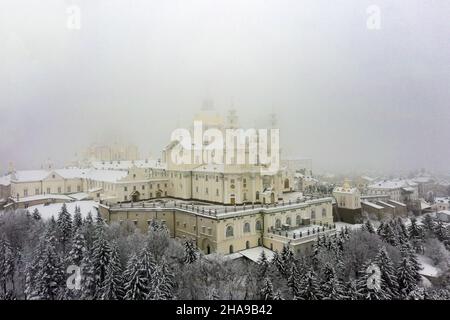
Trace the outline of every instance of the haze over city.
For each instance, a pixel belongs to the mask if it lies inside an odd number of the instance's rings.
[[[445,1],[375,1],[380,10],[380,29],[372,30],[367,27],[368,7],[373,1],[352,0],[329,6],[329,1],[126,1],[45,1],[3,0],[0,5],[0,110],[3,120],[0,126],[0,171],[4,172],[11,160],[18,169],[38,168],[47,158],[64,165],[76,152],[93,143],[111,143],[119,141],[138,145],[142,156],[158,158],[175,128],[189,126],[195,113],[200,110],[204,99],[212,99],[216,110],[223,115],[232,107],[236,109],[242,127],[265,127],[270,113],[277,113],[283,155],[313,158],[314,167],[326,170],[406,170],[423,168],[448,172],[450,125],[450,89],[449,3]],[[67,28],[67,6],[77,4],[81,11],[81,27],[78,31]]]

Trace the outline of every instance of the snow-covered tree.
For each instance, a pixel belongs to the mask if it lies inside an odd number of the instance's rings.
[[[196,261],[197,261],[199,254],[197,249],[195,245],[191,239],[189,239],[184,242],[184,258],[183,260],[185,264],[190,264]]]
[[[272,300],[274,299],[274,295],[273,286],[271,281],[267,276],[263,281],[263,285],[261,291],[261,299],[264,300]]]
[[[46,300],[57,300],[62,292],[64,281],[64,270],[60,258],[56,252],[56,240],[53,235],[45,235],[45,247],[39,260],[38,269],[35,280],[35,299]]]
[[[67,259],[69,264],[80,266],[84,256],[84,253],[86,250],[84,237],[82,232],[81,229],[77,229],[73,237],[72,242],[72,246]]]
[[[368,218],[364,224],[363,223],[362,229],[370,233],[374,234],[376,233],[375,229],[372,224],[370,220]]]
[[[39,211],[36,207],[33,211],[32,216],[32,218],[38,221],[41,220],[41,216]]]
[[[300,288],[298,296],[298,299],[305,300],[320,300],[322,297],[321,290],[320,290],[316,274],[312,268],[310,267],[307,271],[300,279]]]
[[[72,232],[75,234],[77,230],[81,228],[83,223],[82,215],[81,214],[81,210],[79,206],[76,206],[73,218]]]
[[[291,263],[291,267],[287,281],[287,284],[291,292],[293,299],[295,300],[299,299],[300,295],[301,277],[302,276],[298,268],[295,263]]]
[[[423,230],[421,226],[417,224],[417,220],[415,218],[411,218],[411,223],[408,227],[408,231],[410,240],[416,252],[421,251],[424,237]]]
[[[92,259],[96,276],[96,287],[99,288],[102,286],[105,279],[107,266],[108,266],[111,248],[106,238],[104,227],[103,223],[98,223],[95,228],[95,239],[93,245],[93,255]]]
[[[62,253],[65,255],[66,251],[69,247],[69,244],[72,237],[72,221],[71,216],[67,209],[66,203],[63,203],[57,219],[57,234],[58,242],[61,246]]]
[[[91,252],[86,250],[83,254],[83,258],[81,262],[82,277],[81,280],[81,298],[85,300],[93,300],[96,296],[96,282],[95,267],[91,257]]]
[[[404,256],[401,261],[397,269],[397,279],[399,286],[399,293],[401,297],[406,298],[409,294],[411,292],[417,288],[417,281],[415,277],[415,272],[413,267],[410,261],[407,256]]]
[[[148,285],[147,287],[148,279],[144,275],[141,268],[137,254],[132,254],[129,260],[124,274],[126,282],[124,288],[125,293],[124,300],[145,300],[148,293]]]
[[[423,219],[422,220],[423,227],[428,236],[434,235],[436,224],[434,220],[429,213],[425,214]]]
[[[123,283],[122,268],[118,253],[117,243],[113,242],[111,246],[109,261],[107,266],[106,271],[105,279],[100,289],[99,297],[104,300],[119,300],[123,298],[124,294]]]
[[[374,260],[374,264],[380,268],[382,280],[381,285],[385,287],[383,289],[389,294],[392,299],[398,296],[398,285],[395,268],[394,264],[390,258],[385,247],[381,247],[379,251]]]
[[[261,281],[266,278],[268,271],[270,267],[270,264],[264,251],[262,251],[258,260],[257,269],[257,280],[260,281]]]
[[[147,299],[156,300],[170,300],[174,298],[174,286],[175,288],[174,280],[174,276],[170,270],[165,260],[163,259],[160,264],[156,265],[153,272],[151,281],[149,294],[147,295]]]
[[[330,263],[326,263],[324,267],[323,276],[323,280],[321,283],[320,287],[322,294],[323,299],[330,300],[340,300],[345,298],[344,290],[342,284],[338,278],[335,271],[333,267]]]

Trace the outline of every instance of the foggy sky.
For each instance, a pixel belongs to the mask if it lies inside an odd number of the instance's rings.
[[[0,5],[0,173],[11,160],[17,168],[38,168],[48,157],[60,164],[71,159],[75,152],[93,142],[104,143],[118,141],[136,143],[142,155],[158,157],[175,126],[188,126],[205,98],[213,98],[217,111],[223,114],[233,105],[237,110],[243,127],[252,127],[265,121],[270,112],[278,114],[283,155],[312,157],[314,167],[326,170],[379,169],[389,170],[426,168],[450,172],[450,2],[443,0],[372,0],[311,1],[215,0],[129,0],[63,1],[1,0]],[[381,8],[381,30],[368,30],[366,8],[374,3]],[[66,27],[67,17],[66,8],[75,3],[81,10],[81,30],[71,30]]]

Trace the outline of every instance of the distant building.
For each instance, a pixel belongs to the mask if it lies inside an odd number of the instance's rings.
[[[349,223],[358,223],[361,219],[361,203],[360,194],[359,190],[355,187],[351,187],[347,179],[342,186],[334,188],[332,193],[335,200],[336,204],[337,215],[340,220]]]

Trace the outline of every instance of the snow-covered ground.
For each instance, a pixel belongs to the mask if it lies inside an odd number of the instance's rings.
[[[418,255],[417,258],[423,269],[419,272],[421,275],[433,277],[438,277],[441,272],[441,270],[433,265],[431,259],[427,257],[422,255]]]
[[[77,205],[80,209],[83,218],[87,216],[90,211],[91,213],[94,219],[95,219],[97,213],[98,203],[94,201],[88,200],[90,201],[83,201],[67,202],[66,205],[69,213],[73,216],[75,211],[75,208]],[[42,218],[46,220],[51,218],[52,215],[56,220],[63,204],[61,203],[53,203],[55,204],[44,205],[44,204],[32,206],[27,209],[31,213],[37,208],[40,213]]]

